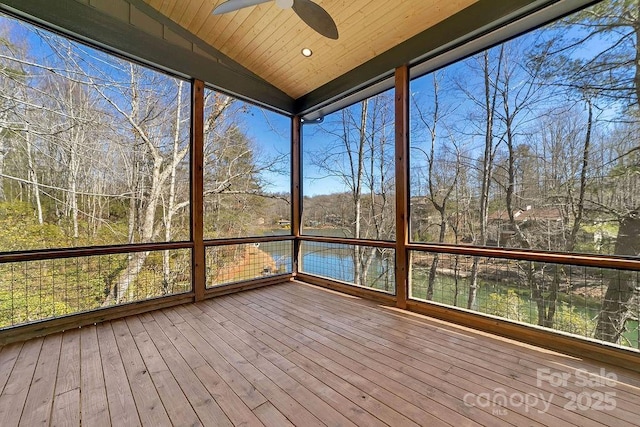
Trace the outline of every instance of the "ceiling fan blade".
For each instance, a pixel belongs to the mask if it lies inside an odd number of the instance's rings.
[[[310,27],[325,37],[332,39],[337,40],[339,36],[337,27],[334,21],[327,11],[317,4],[309,0],[294,0],[293,9],[298,16]]]
[[[218,15],[230,12],[244,8],[256,5],[267,2],[272,0],[229,0],[219,5],[213,10],[212,14]]]

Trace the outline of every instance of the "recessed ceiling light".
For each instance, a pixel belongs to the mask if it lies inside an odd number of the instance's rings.
[[[307,48],[303,48],[301,51],[301,54],[306,57],[311,57],[313,53],[311,49]]]

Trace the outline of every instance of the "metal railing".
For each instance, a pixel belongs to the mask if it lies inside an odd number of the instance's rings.
[[[299,269],[301,273],[317,276],[360,287],[369,288],[394,295],[396,290],[395,281],[395,251],[389,242],[379,242],[342,239],[318,238],[308,239],[306,236],[301,244],[300,264]]]
[[[640,262],[630,259],[594,256],[574,256],[567,254],[552,254],[479,248],[452,248],[458,253],[447,253],[453,249],[446,247],[416,249],[416,245],[412,245],[411,256],[411,298],[469,310],[527,324],[539,326],[637,349],[640,336],[638,325],[640,310],[638,295],[640,280]]]
[[[184,244],[150,245],[47,251],[0,255],[0,328],[61,317],[124,304],[184,293],[191,291],[191,248]]]
[[[77,321],[69,320],[68,324],[80,326],[85,323],[82,316],[93,319],[99,313],[109,313],[115,309],[120,311],[129,305],[151,300],[169,300],[178,295],[194,294],[194,286],[192,254],[194,246],[192,242],[160,243],[26,251],[0,254],[0,330],[44,321],[78,316]],[[218,288],[255,279],[267,279],[292,274],[293,236],[271,236],[204,241],[206,266],[205,282],[209,288]]]
[[[292,273],[293,245],[290,240],[263,240],[246,243],[237,243],[212,246],[208,246],[205,253],[206,265],[207,288],[217,287],[239,282],[262,278],[273,277],[280,275]]]

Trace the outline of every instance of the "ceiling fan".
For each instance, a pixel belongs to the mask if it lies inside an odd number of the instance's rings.
[[[326,37],[334,40],[338,39],[338,32],[337,27],[334,21],[327,11],[317,4],[310,0],[275,0],[276,5],[283,9],[287,9],[291,8],[307,25],[322,35]],[[214,9],[213,14],[217,15],[268,2],[272,0],[227,0]]]

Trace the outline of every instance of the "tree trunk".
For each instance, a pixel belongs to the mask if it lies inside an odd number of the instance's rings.
[[[607,289],[599,316],[595,332],[595,338],[601,340],[615,343],[619,341],[625,330],[625,324],[630,315],[631,308],[637,302],[640,285],[638,281],[638,272],[619,270],[610,273]],[[640,210],[634,210],[624,217],[621,221],[616,241],[615,250],[616,255],[632,256],[636,257],[640,255]]]
[[[495,78],[495,83],[491,82],[488,51],[484,52],[483,60],[485,100],[484,98],[485,118],[485,139],[484,154],[482,164],[482,178],[480,199],[479,203],[480,207],[480,245],[485,246],[487,242],[487,231],[490,185],[492,176],[494,155],[493,133],[494,121],[494,114],[496,106],[497,94],[497,84],[500,74],[500,68],[504,51],[504,45],[501,45],[498,61],[498,67]],[[474,257],[471,272],[467,308],[471,310],[475,306],[478,286],[478,282],[477,278],[479,261],[478,257]]]
[[[74,140],[80,136],[75,135],[71,135],[72,140],[70,150],[68,180],[68,192],[67,196],[72,218],[73,234],[73,238],[76,239],[79,237],[78,210],[77,189],[77,179],[79,166],[79,162],[77,152],[77,141]]]
[[[467,302],[467,309],[471,310],[475,309],[478,284],[479,257],[473,257],[473,259],[470,277],[469,284],[469,292]]]
[[[5,134],[5,127],[0,127],[0,202],[6,201],[6,198],[4,190],[4,168],[5,158],[8,152],[8,148],[7,148],[4,134]]]
[[[143,267],[149,252],[138,252],[129,254],[126,262],[126,266],[122,272],[120,273],[116,282],[113,286],[108,297],[103,304],[103,306],[118,304],[126,300],[133,300],[136,298],[130,298],[129,292]]]
[[[162,187],[170,175],[171,167],[163,168],[165,161],[161,153],[144,131],[138,124],[137,115],[140,100],[138,95],[135,66],[131,65],[132,113],[125,116],[133,127],[134,134],[142,140],[146,146],[147,150],[153,161],[152,173],[150,178],[149,189],[145,194],[144,205],[140,227],[140,238],[142,242],[152,242],[156,234],[156,211],[162,195]],[[128,295],[129,288],[142,268],[149,252],[139,252],[129,256],[127,267],[119,276],[104,304],[108,305],[114,303],[118,304],[122,302],[122,298]],[[186,155],[187,151],[185,150],[180,153],[180,160]],[[110,102],[114,101],[106,99]]]
[[[435,168],[437,133],[440,117],[439,86],[439,82],[436,74],[434,72],[433,79],[433,88],[434,106],[433,113],[431,117],[432,122],[430,129],[430,149],[428,155],[428,175],[427,179],[428,183],[429,200],[433,206],[438,211],[440,218],[438,243],[443,244],[445,240],[447,229],[447,218],[446,213],[448,200],[456,186],[460,170],[459,165],[459,156],[457,157],[455,173],[452,179],[447,183],[447,172]],[[432,301],[440,255],[439,253],[434,253],[429,273],[427,286],[426,299]],[[442,174],[442,184],[437,184],[437,173]],[[440,200],[438,194],[444,192]],[[425,121],[425,126],[429,126]],[[456,146],[455,141],[452,145]]]
[[[43,219],[43,212],[41,202],[38,179],[33,159],[32,150],[31,138],[31,134],[28,128],[25,131],[25,138],[27,155],[28,167],[28,181],[31,183],[37,210],[38,223],[42,226],[44,222]]]
[[[454,257],[454,289],[453,302],[453,306],[456,307],[458,306],[458,300],[460,291],[459,280],[459,255],[456,254]]]
[[[135,241],[136,226],[138,214],[138,195],[140,186],[138,182],[139,176],[139,163],[137,157],[137,150],[134,148],[130,181],[129,191],[128,222],[128,243],[134,243]]]
[[[439,261],[440,253],[434,253],[429,273],[428,280],[426,299],[429,300],[433,300],[433,296],[437,271]],[[444,204],[440,213],[441,220],[440,225],[439,242],[443,243],[445,239],[447,225],[445,213]]]
[[[353,187],[354,213],[353,236],[357,239],[361,238],[362,204],[362,183],[364,175],[364,151],[366,140],[367,117],[368,111],[368,99],[361,102],[361,115],[360,122],[357,159],[355,159],[356,165],[354,165],[354,159],[350,159],[352,166]],[[361,259],[362,256],[361,249],[358,245],[354,245],[354,284],[362,286],[366,286],[366,272],[362,271],[364,266]],[[345,143],[348,152],[351,155],[348,145],[348,137],[345,137]]]
[[[165,241],[168,242],[172,240],[172,222],[175,208],[176,190],[176,178],[180,155],[179,151],[182,97],[183,82],[181,80],[178,84],[177,102],[175,126],[173,140],[172,157],[169,184],[169,195],[168,206],[165,217]],[[167,294],[170,290],[172,282],[172,277],[170,263],[170,251],[166,250],[163,254],[163,293]]]

